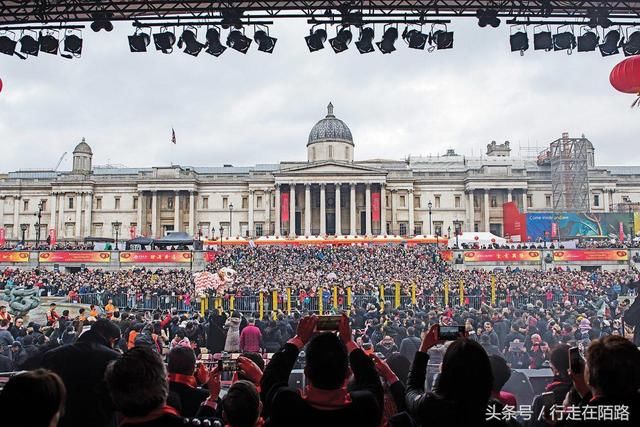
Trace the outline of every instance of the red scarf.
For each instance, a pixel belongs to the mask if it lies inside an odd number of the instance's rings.
[[[339,409],[347,405],[351,404],[352,400],[350,395],[345,387],[335,390],[324,390],[316,388],[310,385],[308,385],[302,394],[303,399],[313,407],[322,410],[332,410]]]
[[[121,427],[128,424],[140,424],[155,420],[165,415],[173,415],[179,417],[181,417],[177,410],[172,407],[165,404],[164,406],[153,411],[146,416],[142,417],[124,417],[119,425]]]
[[[197,386],[197,382],[195,377],[191,375],[192,376],[181,374],[173,373],[169,373],[168,375],[168,379],[169,381],[186,385],[192,388],[196,388]]]

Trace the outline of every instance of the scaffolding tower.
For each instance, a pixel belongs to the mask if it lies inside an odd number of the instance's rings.
[[[551,143],[549,152],[551,171],[553,205],[554,213],[562,213],[566,212],[583,213],[589,212],[589,180],[588,175],[590,154],[592,156],[593,146],[590,141],[583,136],[579,138],[569,138],[568,133],[563,133],[562,138]]]

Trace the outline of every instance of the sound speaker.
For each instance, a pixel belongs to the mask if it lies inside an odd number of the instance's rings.
[[[536,395],[543,393],[547,384],[552,383],[553,375],[551,369],[522,369],[520,370],[513,370],[510,378],[503,388],[503,391],[509,392],[515,395],[517,400],[518,405],[531,405]]]

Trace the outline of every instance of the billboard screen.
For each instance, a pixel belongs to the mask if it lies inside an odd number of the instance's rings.
[[[590,213],[586,214],[568,213],[559,214],[547,213],[528,213],[526,216],[526,227],[528,239],[535,241],[545,238],[549,241],[554,229],[558,235],[553,238],[568,239],[582,237],[596,237],[619,238],[620,234],[621,224],[626,238],[634,236],[634,217],[632,213]]]

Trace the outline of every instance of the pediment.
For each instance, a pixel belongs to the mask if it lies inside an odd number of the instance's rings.
[[[280,176],[291,176],[314,175],[388,175],[385,170],[352,164],[337,162],[318,162],[308,164],[295,166],[288,168],[282,169],[273,175]]]

